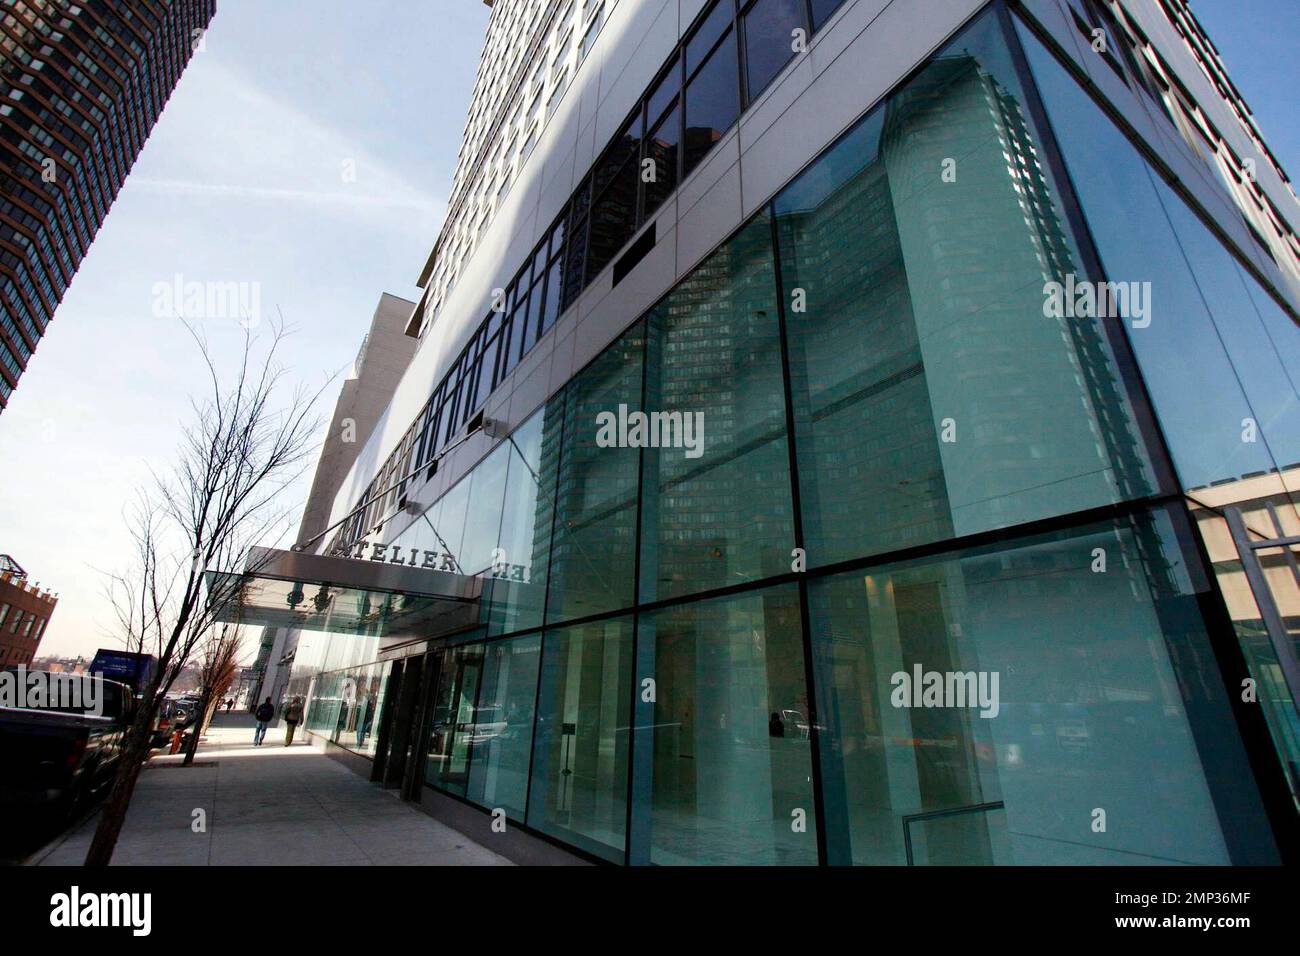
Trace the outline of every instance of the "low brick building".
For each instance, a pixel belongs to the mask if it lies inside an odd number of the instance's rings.
[[[27,573],[8,555],[0,554],[0,666],[29,665],[33,660],[41,638],[57,603],[57,596],[35,584],[29,583]]]

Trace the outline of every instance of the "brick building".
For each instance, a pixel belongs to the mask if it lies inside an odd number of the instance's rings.
[[[27,573],[8,555],[0,554],[0,666],[30,665],[45,629],[57,603],[57,597],[48,590],[28,581]]]

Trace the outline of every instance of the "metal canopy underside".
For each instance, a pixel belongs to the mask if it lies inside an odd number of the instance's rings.
[[[241,574],[217,571],[206,571],[210,599],[218,602],[215,608],[217,622],[375,636],[392,640],[436,637],[477,624],[482,578],[374,561],[259,548],[251,551],[247,570]]]

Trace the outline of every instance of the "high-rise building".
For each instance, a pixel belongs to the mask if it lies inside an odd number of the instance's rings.
[[[0,405],[3,409],[165,104],[215,12],[214,0],[0,0]]]
[[[299,614],[313,638],[294,658],[294,690],[309,697],[307,728],[380,782],[520,860],[565,854],[618,863],[917,864],[1265,863],[1297,858],[1300,421],[1300,202],[1185,0],[496,0],[449,208],[407,327],[420,346],[339,490],[306,576],[264,574],[265,616],[282,614],[284,587],[317,596]]]

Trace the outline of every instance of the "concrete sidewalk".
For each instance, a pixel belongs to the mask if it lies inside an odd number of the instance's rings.
[[[262,747],[252,747],[254,720],[245,713],[220,713],[200,746],[193,767],[181,767],[182,756],[154,756],[142,771],[112,863],[118,865],[510,865],[509,861],[363,779],[299,738],[292,747],[284,747],[284,724],[272,724]],[[36,865],[81,865],[100,815],[96,813],[63,840],[29,861]],[[194,832],[195,820],[205,816],[203,832]]]

